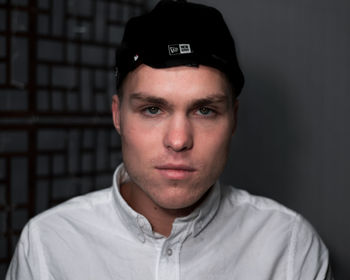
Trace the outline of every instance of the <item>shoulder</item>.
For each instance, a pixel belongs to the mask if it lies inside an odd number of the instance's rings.
[[[266,251],[270,254],[275,251],[278,256],[284,255],[287,263],[287,275],[294,275],[291,279],[329,279],[327,278],[321,278],[326,275],[329,263],[329,258],[328,251],[317,232],[313,227],[306,219],[296,212],[271,199],[250,194],[246,191],[235,188],[231,186],[222,186],[222,195],[221,212],[225,213],[225,217],[232,217],[232,228],[236,229],[238,224],[239,229],[235,231],[249,238],[250,242],[258,241],[259,247],[266,247]],[[313,275],[320,275],[314,278]]]
[[[272,217],[277,216],[287,221],[296,221],[301,219],[300,215],[294,211],[275,201],[269,198],[264,197],[250,194],[250,193],[244,190],[236,188],[227,184],[226,186],[221,186],[222,200],[223,207],[229,211],[233,211],[237,213],[246,213],[247,215],[251,215],[255,217],[260,216],[268,216]]]
[[[312,226],[302,215],[272,199],[251,194],[244,190],[233,187],[234,186],[221,186],[222,195],[221,200],[222,207],[225,211],[232,212],[232,214],[241,216],[243,218],[248,221],[259,221],[260,219],[266,222],[276,223],[280,225],[284,224],[288,224],[291,233],[295,232],[299,232],[299,237],[302,232],[305,236],[307,233],[312,234],[317,234]]]
[[[319,236],[311,224],[302,216],[298,213],[271,199],[264,197],[253,195],[244,190],[238,189],[231,186],[224,186],[222,189],[222,197],[221,210],[226,216],[230,215],[233,219],[229,219],[234,223],[239,221],[241,229],[244,229],[246,233],[250,232],[255,235],[262,235],[264,240],[266,236],[273,237],[271,241],[276,242],[275,238],[284,239],[284,244],[289,247],[288,249],[292,255],[300,248],[307,246],[314,246],[323,250],[325,248]]]
[[[43,212],[31,219],[24,228],[23,232],[29,231],[34,232],[38,231],[43,232],[74,228],[82,227],[87,224],[99,224],[95,222],[101,223],[100,217],[105,215],[103,214],[113,211],[113,203],[110,202],[113,200],[112,193],[112,187],[82,195],[75,197]]]
[[[23,229],[14,254],[9,270],[9,275],[15,279],[19,278],[26,279],[31,275],[33,279],[49,279],[48,267],[60,266],[66,259],[68,260],[80,252],[82,252],[81,248],[86,245],[88,241],[92,240],[91,237],[104,230],[109,223],[109,216],[117,216],[115,215],[105,215],[113,209],[111,188],[108,188],[71,199],[40,214],[31,219]],[[72,253],[71,248],[77,249]],[[105,219],[100,217],[106,217]]]

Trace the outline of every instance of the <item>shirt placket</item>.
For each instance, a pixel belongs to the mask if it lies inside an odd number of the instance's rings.
[[[157,276],[157,280],[179,280],[179,275],[180,267],[179,261],[180,249],[181,247],[179,242],[175,243],[173,243],[169,240],[165,240],[160,248],[158,266]]]

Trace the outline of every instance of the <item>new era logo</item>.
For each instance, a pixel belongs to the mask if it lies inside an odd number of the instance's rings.
[[[169,55],[173,55],[188,54],[192,52],[191,49],[190,44],[174,44],[172,45],[168,45],[168,47]]]

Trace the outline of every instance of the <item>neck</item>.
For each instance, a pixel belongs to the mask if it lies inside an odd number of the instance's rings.
[[[121,195],[129,205],[133,209],[140,214],[146,217],[152,226],[153,231],[161,234],[167,237],[171,234],[172,226],[175,219],[179,217],[183,217],[189,215],[201,202],[204,199],[205,195],[196,203],[187,208],[179,209],[167,209],[159,206],[145,193],[137,185],[132,182],[127,182],[121,185]]]

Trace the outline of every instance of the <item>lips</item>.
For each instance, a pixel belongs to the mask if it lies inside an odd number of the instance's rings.
[[[182,180],[188,178],[194,174],[196,170],[196,169],[190,166],[179,164],[181,165],[168,164],[164,165],[156,166],[155,169],[163,176],[168,179],[173,180]]]

